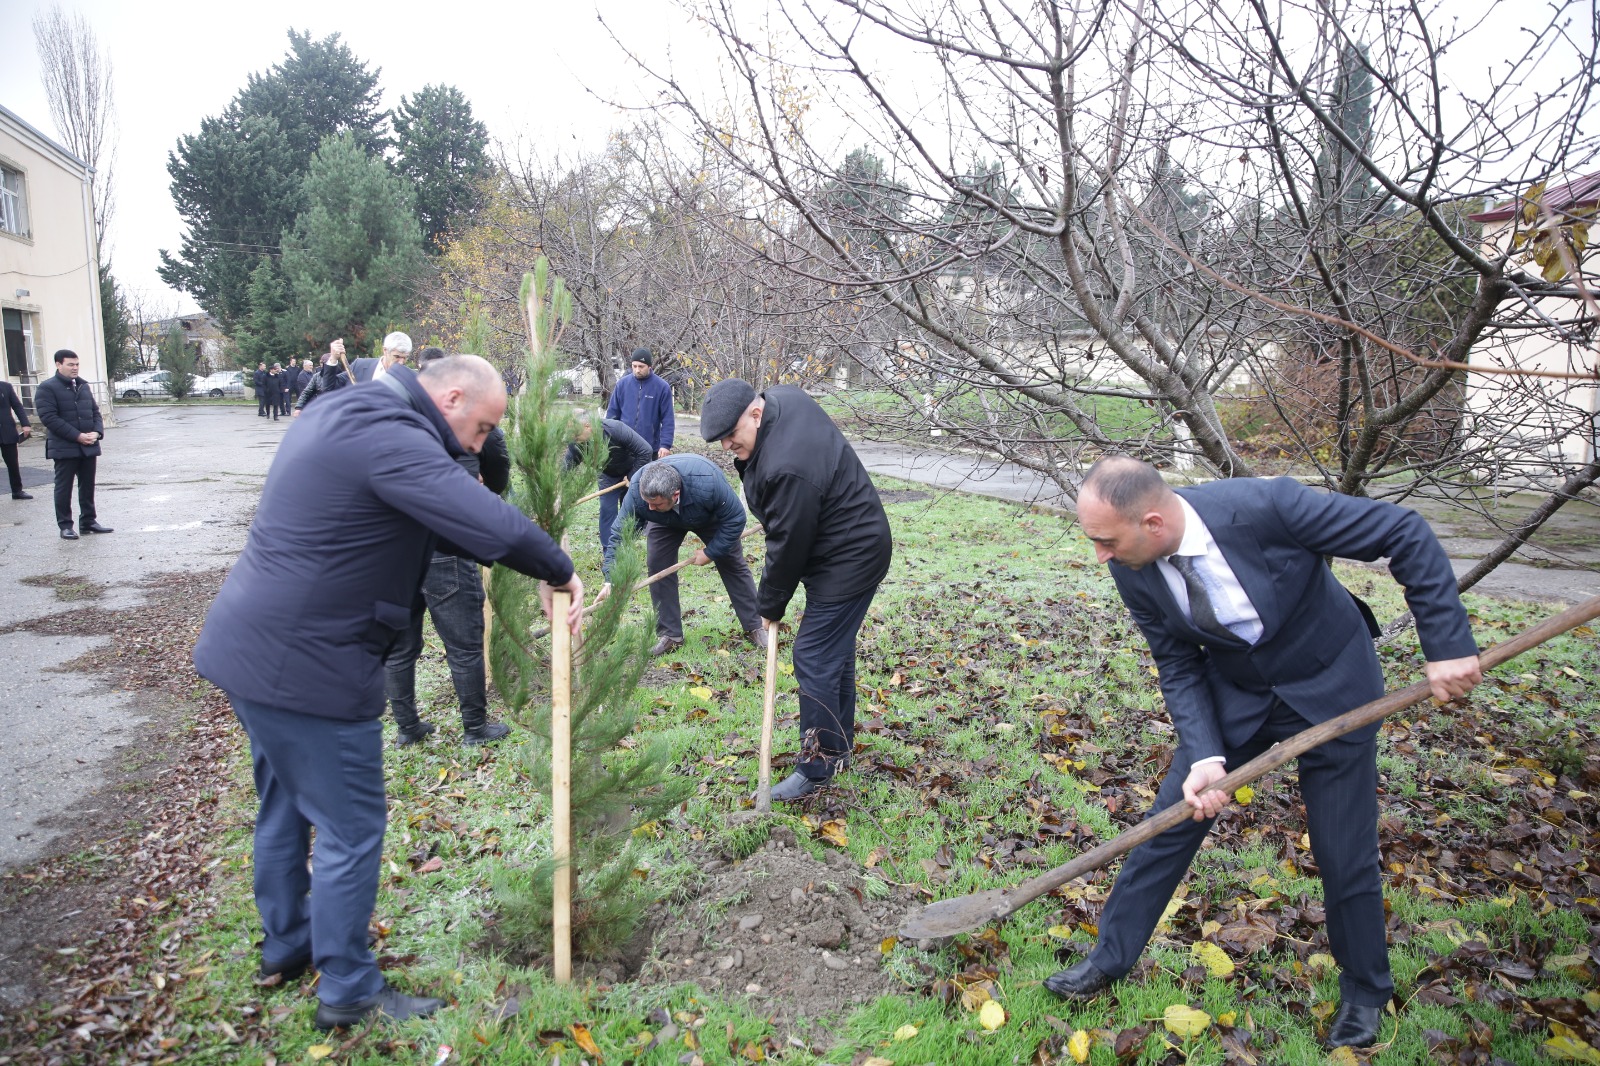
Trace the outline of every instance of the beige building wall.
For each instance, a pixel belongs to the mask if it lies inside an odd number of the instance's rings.
[[[34,385],[54,373],[53,352],[64,347],[80,355],[80,376],[91,385],[105,418],[111,417],[99,289],[97,239],[90,168],[11,111],[0,106],[0,312],[5,330],[5,349],[0,362],[0,374],[13,383],[31,410]]]

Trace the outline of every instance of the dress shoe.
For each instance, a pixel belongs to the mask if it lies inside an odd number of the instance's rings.
[[[311,968],[312,956],[308,954],[282,963],[268,964],[263,960],[253,980],[257,987],[266,989],[282,987],[301,978]]]
[[[1115,980],[1095,966],[1087,957],[1067,969],[1056,973],[1043,980],[1044,987],[1058,997],[1067,1000],[1086,1000],[1094,998],[1111,986]]]
[[[12,494],[12,498],[18,500],[30,500],[34,498],[31,494],[21,491]]]
[[[114,532],[113,528],[104,526],[97,521],[92,521],[86,524],[80,522],[80,532],[84,533],[101,534],[108,534]]]
[[[323,1031],[355,1025],[370,1017],[400,1021],[430,1015],[444,1006],[444,1002],[438,998],[409,996],[386,984],[376,996],[352,1004],[337,1006],[320,1003],[315,1016],[314,1027]]]
[[[72,526],[62,526],[60,529],[60,535],[62,539],[70,540],[79,539],[79,535]]]
[[[1366,1048],[1378,1043],[1383,1011],[1381,1007],[1360,1005],[1342,1001],[1330,1024],[1323,1046],[1330,1051],[1339,1047]]]
[[[768,635],[767,631],[764,627],[750,630],[744,632],[744,637],[746,641],[764,650],[768,647]]]
[[[402,748],[424,741],[426,737],[436,731],[436,727],[433,723],[419,721],[418,725],[413,729],[399,729],[394,746]]]
[[[466,746],[478,746],[495,742],[509,735],[511,731],[510,727],[502,723],[487,722],[477,727],[465,730],[463,742]]]
[[[684,642],[682,637],[661,636],[651,649],[650,653],[652,657],[659,657],[670,653],[683,646]]]
[[[823,778],[810,778],[797,771],[782,782],[772,788],[771,797],[774,801],[790,802],[799,800],[819,790],[831,781],[831,777]]]

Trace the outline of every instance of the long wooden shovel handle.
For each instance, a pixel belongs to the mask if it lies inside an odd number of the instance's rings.
[[[677,572],[690,564],[692,556],[650,576],[631,590],[628,594],[633,595]],[[542,639],[550,633],[550,629],[547,627],[531,632],[530,640]],[[585,618],[600,606],[601,600],[597,598],[594,602],[584,608],[582,614]],[[758,526],[747,528],[741,535],[741,539],[762,528]]]
[[[552,776],[551,783],[552,837],[552,857],[556,865],[553,887],[553,975],[557,984],[571,983],[571,968],[573,883],[570,875],[572,858],[570,749],[571,743],[571,686],[572,640],[570,630],[564,625],[558,627],[552,642],[551,729]],[[564,617],[571,604],[571,593],[556,590],[552,595],[553,612],[557,618]]]
[[[764,814],[771,812],[771,757],[774,728],[776,687],[778,660],[778,627],[775,623],[765,627],[767,643],[762,718],[759,749],[758,783],[755,801],[755,811]]]
[[[934,903],[909,916],[902,926],[903,935],[921,937],[949,936],[979,928],[987,922],[1008,916],[1021,906],[1074,879],[1098,869],[1141,844],[1192,817],[1195,810],[1185,801],[1175,804],[1073,860],[1009,889],[992,890]],[[1391,693],[1297,734],[1233,771],[1207,789],[1231,793],[1320,744],[1370,724],[1423,700],[1431,693],[1425,680]],[[1600,616],[1600,595],[1561,612],[1518,636],[1493,646],[1479,657],[1485,672],[1528,650]]]
[[[619,489],[624,489],[628,487],[630,479],[624,478],[612,485],[581,497],[574,502],[574,506],[588,502]]]

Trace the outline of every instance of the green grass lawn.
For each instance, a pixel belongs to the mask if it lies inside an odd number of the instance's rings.
[[[873,949],[905,990],[824,1018],[832,1047],[793,1047],[760,1007],[684,984],[556,985],[486,937],[497,907],[490,885],[496,864],[528,862],[549,850],[546,798],[530,792],[511,747],[463,749],[442,654],[431,636],[419,676],[421,704],[441,731],[431,744],[386,752],[391,808],[377,913],[391,977],[405,989],[447,996],[455,1004],[427,1021],[327,1038],[312,1029],[313,995],[304,988],[265,995],[251,985],[258,931],[249,882],[253,793],[243,746],[214,845],[218,905],[205,927],[188,931],[194,975],[179,1016],[198,1036],[186,1062],[433,1062],[441,1044],[454,1048],[451,1062],[830,1063],[1072,1063],[1074,1037],[1093,1063],[1322,1062],[1316,1040],[1338,997],[1290,769],[1259,783],[1250,802],[1225,815],[1135,977],[1086,1006],[1057,1002],[1039,981],[1089,946],[1111,871],[1065,887],[1002,925],[929,952],[891,941]],[[815,856],[841,847],[853,861],[937,899],[1024,880],[1125,829],[1145,812],[1173,743],[1147,651],[1087,544],[1069,521],[974,496],[909,494],[889,505],[897,556],[861,636],[857,765],[807,808],[776,815]],[[1430,1041],[1479,1041],[1508,1063],[1546,1062],[1553,1025],[1600,1006],[1595,978],[1597,758],[1593,678],[1600,663],[1595,635],[1582,631],[1514,661],[1460,708],[1422,708],[1388,725],[1381,744],[1386,882],[1399,1009],[1387,1022],[1379,1063],[1431,1062]],[[736,860],[759,846],[764,831],[728,825],[747,797],[761,705],[759,653],[732,640],[736,627],[713,569],[685,570],[686,648],[652,673],[640,727],[669,741],[677,771],[700,781],[696,794],[659,833],[646,875],[666,894],[687,895],[702,878],[676,845],[691,838]],[[1480,641],[1487,646],[1549,612],[1469,597]],[[1403,608],[1388,576],[1354,568],[1340,572],[1386,618]],[[1392,686],[1421,677],[1414,640],[1383,649]],[[1186,1038],[1168,1031],[1162,1018],[1174,1006],[1203,1010],[1209,1018]],[[597,579],[593,533],[581,522],[580,573]],[[262,1025],[267,1041],[236,1043],[230,1035],[242,1017]],[[991,1032],[980,1022],[983,999],[999,1001],[1005,1022]],[[780,679],[779,718],[794,713],[792,676]],[[776,751],[793,754],[796,727],[780,721]],[[679,1035],[645,1051],[670,1018]],[[419,857],[439,858],[438,872],[419,873]]]

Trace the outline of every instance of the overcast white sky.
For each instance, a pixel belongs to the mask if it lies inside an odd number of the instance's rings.
[[[177,250],[182,228],[169,193],[166,159],[181,134],[196,132],[203,117],[220,113],[250,74],[277,63],[287,51],[287,28],[308,30],[319,38],[335,32],[372,68],[380,68],[385,108],[429,83],[451,83],[463,91],[494,137],[512,139],[519,134],[600,148],[607,130],[625,123],[626,116],[596,99],[585,86],[612,98],[636,102],[649,94],[597,20],[594,0],[510,4],[465,0],[448,3],[358,3],[351,0],[284,0],[266,5],[175,0],[133,5],[125,0],[65,0],[63,9],[85,14],[112,60],[120,130],[115,175],[116,212],[110,234],[116,274],[125,287],[143,291],[182,314],[196,309],[191,297],[168,290],[156,276],[159,249]],[[32,17],[51,5],[41,0],[0,1],[0,38],[10,43],[0,70],[0,103],[58,141],[47,109],[32,34]],[[634,44],[682,69],[705,58],[705,39],[666,3],[649,0],[603,0],[607,17]]]

